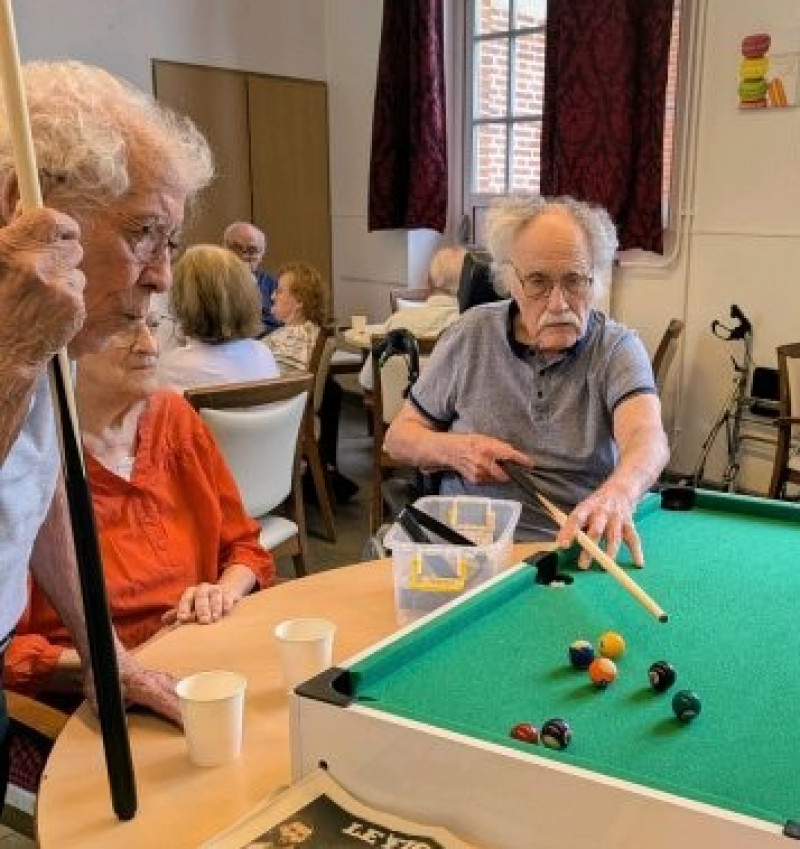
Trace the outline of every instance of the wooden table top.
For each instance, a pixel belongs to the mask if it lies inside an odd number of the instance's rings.
[[[44,772],[37,802],[37,835],[40,846],[55,849],[145,847],[152,841],[168,842],[170,849],[195,847],[237,820],[290,781],[290,749],[287,695],[283,686],[273,631],[278,621],[299,616],[324,616],[337,624],[333,662],[341,662],[397,630],[390,561],[377,561],[327,571],[273,587],[242,600],[232,615],[211,626],[186,625],[169,632],[141,649],[140,656],[148,666],[164,669],[179,677],[202,670],[225,669],[243,674],[248,678],[242,756],[232,763],[208,769],[190,765],[181,730],[149,714],[131,713],[129,727],[139,799],[138,814],[129,822],[118,821],[112,809],[97,719],[86,704],[72,717],[57,740]],[[515,561],[543,547],[529,544],[515,546]]]

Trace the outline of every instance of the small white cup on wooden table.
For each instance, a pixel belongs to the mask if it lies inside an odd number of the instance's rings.
[[[275,629],[275,636],[278,641],[280,660],[287,691],[291,692],[299,684],[330,668],[332,664],[333,644],[336,626],[328,620],[319,618],[297,618],[281,622]]]
[[[176,686],[189,756],[193,764],[200,766],[214,766],[230,762],[241,754],[244,700],[247,681],[245,677],[236,673],[218,670],[197,673],[181,679]]]

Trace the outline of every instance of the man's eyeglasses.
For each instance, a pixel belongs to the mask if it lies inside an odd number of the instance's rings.
[[[594,280],[591,276],[576,272],[567,273],[559,277],[554,277],[541,272],[532,272],[524,277],[510,260],[506,263],[512,267],[526,297],[536,300],[545,300],[549,298],[554,288],[558,286],[567,298],[576,298],[584,296]]]
[[[244,245],[236,243],[229,243],[227,247],[242,258],[254,258],[264,254],[264,248],[257,245]]]

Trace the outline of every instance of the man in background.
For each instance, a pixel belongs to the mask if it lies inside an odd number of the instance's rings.
[[[264,232],[247,221],[236,221],[229,225],[224,232],[223,239],[225,247],[232,251],[249,266],[258,284],[262,299],[262,319],[265,335],[283,325],[272,313],[272,298],[277,285],[276,279],[260,267],[266,251],[267,244]]]

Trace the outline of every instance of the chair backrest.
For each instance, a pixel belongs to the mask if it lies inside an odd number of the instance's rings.
[[[780,407],[780,416],[786,418],[800,418],[800,343],[793,343],[777,347],[777,354],[778,360]]]
[[[491,269],[491,256],[487,251],[479,250],[471,250],[465,256],[460,278],[458,294],[459,310],[463,312],[472,307],[480,304],[493,302],[503,299],[494,288]]]
[[[430,288],[394,288],[389,290],[390,311],[394,313],[401,309],[406,309],[424,306],[431,293]]]
[[[312,400],[312,407],[315,414],[319,412],[322,401],[324,387],[330,373],[331,361],[336,348],[335,329],[332,325],[325,325],[320,328],[309,362],[308,370],[314,377]]]
[[[383,432],[397,414],[404,403],[406,390],[409,383],[409,364],[405,357],[398,355],[388,358],[382,366],[379,357],[375,355],[375,351],[385,340],[386,336],[377,336],[372,338],[373,402],[373,423],[376,427],[375,433],[377,438],[378,430]],[[420,368],[424,367],[437,341],[434,337],[416,338],[420,359]]]
[[[287,499],[291,492],[298,460],[298,440],[313,381],[312,374],[301,374],[264,381],[213,387],[201,387],[186,391],[186,397],[209,426],[239,488],[245,508],[250,515],[257,518],[266,514]]]
[[[677,352],[678,340],[684,328],[684,323],[678,319],[671,319],[658,345],[652,361],[652,368],[654,377],[659,395],[662,394],[669,368]]]

